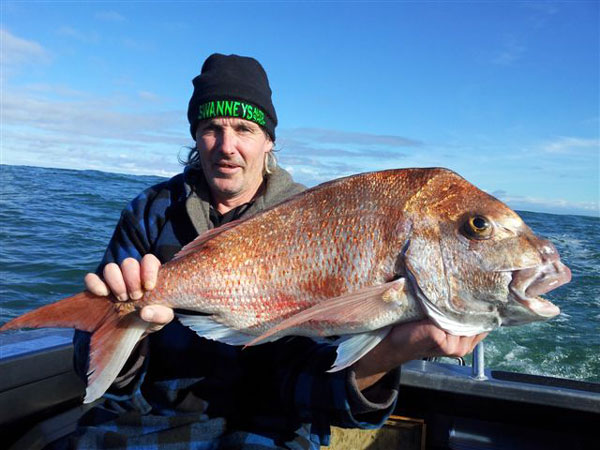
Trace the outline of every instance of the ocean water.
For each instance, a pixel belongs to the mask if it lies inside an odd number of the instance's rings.
[[[92,171],[81,171],[0,165],[0,324],[40,305],[61,299],[82,289],[84,274],[94,270],[102,255],[123,207],[144,188],[161,181],[158,177],[115,174]],[[549,321],[495,330],[486,340],[486,367],[596,382],[600,382],[600,218],[520,212],[526,223],[537,233],[550,239],[556,245],[564,261],[572,270],[573,282],[545,296],[561,308],[563,314]]]

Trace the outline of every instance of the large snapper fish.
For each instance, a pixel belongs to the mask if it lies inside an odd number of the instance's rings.
[[[70,327],[92,332],[86,403],[97,399],[108,389],[149,324],[141,320],[137,312],[144,305],[159,304],[203,314],[178,314],[178,319],[204,337],[234,345],[253,345],[293,334],[318,338],[337,337],[338,353],[332,371],[348,367],[377,345],[394,325],[428,317],[441,328],[454,335],[472,335],[497,328],[548,319],[560,313],[558,307],[538,296],[570,281],[570,270],[560,262],[557,250],[549,241],[538,238],[510,208],[447,169],[434,168],[392,170],[355,175],[322,184],[244,221],[231,223],[198,237],[161,268],[156,288],[135,301],[121,302],[112,297],[96,297],[87,291],[30,312],[5,324],[0,331],[28,327]]]

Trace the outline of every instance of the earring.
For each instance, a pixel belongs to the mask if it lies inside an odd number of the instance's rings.
[[[276,157],[271,150],[270,152],[265,153],[264,166],[264,173],[267,174],[272,174],[275,169],[277,165],[277,161]]]

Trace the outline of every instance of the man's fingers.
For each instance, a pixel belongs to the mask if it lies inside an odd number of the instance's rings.
[[[159,269],[161,264],[157,257],[152,254],[146,254],[141,261],[141,280],[144,290],[152,290],[156,285],[157,277]]]
[[[476,345],[487,336],[488,333],[481,333],[481,334],[473,336],[462,337],[449,335],[447,351],[448,356],[454,356],[463,357],[468,354],[472,352]]]
[[[415,344],[422,339],[426,349],[424,353],[427,356],[433,357],[438,356],[457,356],[462,357],[471,352],[477,344],[486,337],[488,333],[483,333],[473,336],[458,336],[445,332],[426,319],[425,321],[415,322],[415,330],[418,331],[413,338]]]
[[[143,295],[141,283],[140,264],[136,259],[129,257],[124,260],[121,265],[121,270],[123,278],[129,298],[135,300],[140,299]]]
[[[108,296],[110,293],[109,289],[99,276],[93,273],[87,273],[84,279],[85,289],[96,295],[101,296]]]
[[[103,270],[104,282],[98,275],[91,273],[87,274],[84,280],[86,288],[95,295],[105,296],[111,293],[120,301],[135,300],[142,298],[145,290],[151,290],[156,286],[157,278],[161,263],[153,254],[146,254],[139,263],[135,258],[127,258],[122,262],[120,267],[114,263],[106,264]],[[143,336],[159,330],[165,325],[173,320],[175,314],[171,308],[159,305],[152,305],[142,308],[140,314],[141,318],[151,324]]]
[[[158,272],[161,265],[160,261],[154,255],[148,254],[143,257],[140,264],[136,259],[130,257],[123,260],[120,267],[114,263],[110,263],[105,266],[103,270],[103,275],[104,281],[94,274],[87,274],[85,280],[86,288],[96,295],[107,295],[111,292],[119,301],[126,301],[130,298],[133,300],[137,300],[143,297],[144,290],[148,290],[153,289],[156,285]]]
[[[159,325],[164,325],[168,323],[173,320],[174,316],[173,309],[165,306],[157,305],[150,305],[142,308],[141,313],[141,318],[146,321]]]
[[[462,353],[465,343],[471,339],[463,337],[447,334],[447,339],[446,344],[443,348],[443,350],[447,355],[451,356],[455,356],[462,357],[463,355]]]
[[[103,271],[103,275],[105,282],[110,290],[117,299],[121,301],[125,301],[128,299],[127,290],[121,269],[116,263],[110,263],[105,266]]]
[[[143,308],[140,312],[140,317],[151,324],[141,338],[145,337],[151,333],[156,332],[163,328],[168,323],[172,321],[174,317],[174,313],[171,308],[159,305],[151,305]]]

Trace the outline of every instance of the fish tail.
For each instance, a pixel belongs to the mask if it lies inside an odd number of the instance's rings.
[[[74,328],[84,331],[93,332],[100,326],[111,312],[115,311],[114,304],[108,297],[104,297],[96,296],[86,291],[45,306],[36,309],[20,316],[10,321],[0,328],[0,331],[4,331],[25,328],[43,328],[47,327]]]
[[[151,324],[140,319],[137,312],[120,313],[114,301],[110,297],[97,296],[86,291],[29,312],[10,321],[0,328],[0,332],[23,328],[39,328],[50,327],[73,328],[92,333],[90,342],[88,383],[84,403],[90,403],[102,396],[112,383],[124,365],[136,344]]]

